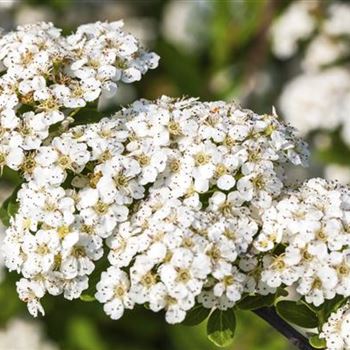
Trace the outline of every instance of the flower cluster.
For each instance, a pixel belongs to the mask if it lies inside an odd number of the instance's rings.
[[[336,311],[331,314],[327,321],[323,326],[320,335],[320,339],[325,339],[328,350],[345,350],[350,349],[350,323],[349,302],[347,304],[341,307]]]
[[[144,51],[134,37],[122,30],[123,21],[109,23],[100,22],[79,26],[75,33],[65,37],[61,35],[61,31],[49,23],[43,23],[19,26],[16,31],[5,34],[0,39],[0,68],[2,73],[0,79],[0,168],[7,166],[13,169],[27,172],[31,170],[33,153],[47,140],[49,133],[61,127],[66,128],[80,108],[97,101],[101,95],[112,96],[116,93],[118,81],[129,83],[139,80],[146,71],[157,66],[159,57],[155,54]]]
[[[309,180],[296,191],[292,191],[279,201],[275,202],[262,216],[263,221],[262,229],[254,243],[255,248],[260,251],[270,251],[271,255],[264,256],[264,264],[261,279],[269,286],[275,288],[281,285],[294,286],[296,290],[307,302],[316,306],[323,304],[326,299],[333,299],[337,294],[346,297],[350,297],[350,252],[349,248],[350,198],[350,189],[318,178]]]
[[[103,303],[106,313],[116,319],[136,304],[147,303],[154,312],[165,308],[167,321],[173,323],[182,321],[197,299],[206,307],[228,308],[241,298],[242,293],[258,290],[266,294],[270,289],[260,282],[254,264],[243,259],[257,233],[261,215],[281,193],[284,186],[283,163],[306,164],[307,152],[305,144],[294,136],[294,129],[279,122],[275,115],[257,115],[251,111],[242,109],[233,103],[215,102],[200,102],[195,99],[177,100],[163,97],[155,101],[140,100],[111,117],[94,124],[78,126],[53,139],[50,145],[41,146],[32,156],[32,170],[25,173],[27,181],[18,192],[19,209],[7,231],[4,249],[6,266],[24,275],[17,285],[20,298],[27,302],[31,314],[43,312],[40,301],[46,292],[55,295],[62,294],[69,299],[77,298],[88,286],[88,277],[94,270],[96,261],[103,256],[106,241],[108,260],[111,266],[103,273],[97,287],[96,298]]]
[[[336,130],[341,127],[343,141],[349,145],[350,125],[348,115],[350,111],[350,92],[348,59],[350,54],[348,42],[350,34],[350,5],[345,2],[327,2],[316,0],[300,0],[292,3],[275,23],[272,29],[272,50],[275,55],[282,59],[290,58],[298,53],[301,57],[301,73],[286,84],[279,101],[281,110],[286,119],[304,135],[316,130]],[[304,42],[305,52],[297,44],[302,41]],[[325,16],[318,16],[319,12]]]
[[[298,44],[309,37],[315,29],[316,23],[316,19],[313,15],[313,12],[318,4],[318,0],[299,0],[292,3],[287,9],[274,23],[271,30],[272,44],[272,50],[276,56],[282,59],[288,58],[295,54],[298,48]]]
[[[298,44],[313,39],[308,43],[303,61],[303,68],[307,70],[317,70],[328,64],[345,57],[349,54],[346,38],[350,33],[350,27],[349,23],[350,15],[350,7],[347,3],[339,1],[329,3],[318,0],[299,0],[290,4],[287,9],[275,22],[272,27],[271,33],[272,43],[272,50],[275,55],[281,59],[287,59],[298,53]],[[320,17],[318,13],[322,11],[325,15]]]

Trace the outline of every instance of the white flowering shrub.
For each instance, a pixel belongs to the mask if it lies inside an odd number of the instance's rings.
[[[208,317],[208,336],[217,345],[226,346],[234,335],[236,309],[277,312],[282,325],[289,327],[282,319],[305,329],[313,347],[341,343],[336,349],[346,348],[347,334],[338,332],[334,343],[333,311],[346,324],[345,313],[336,309],[345,304],[350,294],[349,232],[350,193],[348,188],[319,179],[312,179],[300,186],[288,186],[288,166],[307,166],[308,153],[306,144],[295,135],[295,130],[278,119],[276,113],[260,115],[232,103],[218,102],[200,102],[197,98],[175,99],[164,96],[154,101],[139,100],[108,117],[98,110],[96,103],[102,94],[118,94],[117,81],[131,83],[158,63],[158,55],[142,50],[134,37],[122,31],[122,22],[83,25],[73,34],[65,37],[49,23],[22,27],[0,38],[2,65],[0,166],[19,171],[23,182],[1,208],[1,218],[7,228],[2,250],[6,267],[18,273],[17,292],[33,316],[45,313],[41,301],[46,294],[102,303],[105,314],[116,320],[139,304],[155,312],[163,311],[168,323],[198,324]]]

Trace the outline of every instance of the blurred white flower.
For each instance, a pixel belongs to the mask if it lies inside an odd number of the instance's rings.
[[[348,118],[350,111],[350,72],[342,68],[333,68],[317,73],[309,73],[298,76],[288,83],[283,91],[279,101],[280,107],[285,119],[295,127],[304,135],[311,131],[319,129],[333,130],[343,123],[350,124]],[[350,142],[350,138],[344,138],[345,141]]]
[[[15,16],[14,21],[16,25],[22,25],[30,23],[35,23],[41,21],[52,21],[54,17],[54,14],[51,9],[47,6],[39,6],[25,5],[21,5],[15,13]],[[5,2],[7,1],[3,1],[1,3]],[[13,1],[16,2],[16,0]]]
[[[201,36],[200,34],[203,30],[205,21],[203,21],[208,5],[210,8],[210,2],[206,2],[205,0],[193,1],[179,1],[173,0],[168,2],[164,8],[163,18],[161,27],[163,36],[170,42],[186,50],[190,50],[192,51],[201,47],[201,45],[206,38]]]
[[[321,34],[311,41],[310,45],[307,48],[305,56],[302,64],[305,71],[314,71],[319,69],[323,66],[328,65],[333,63],[337,60],[343,57],[350,52],[349,46],[346,41],[337,40],[328,36]]]
[[[17,5],[22,1],[20,0],[4,0],[0,2],[0,8],[3,10],[8,10],[12,8],[16,5]]]
[[[324,30],[327,34],[335,36],[346,35],[344,34],[350,35],[350,6],[346,3],[337,2],[330,5],[329,11],[329,18],[325,21],[324,26]]]
[[[276,20],[271,29],[272,45],[272,50],[276,56],[282,59],[286,59],[292,56],[297,50],[299,41],[307,39],[311,35],[315,28],[316,24],[316,20],[312,13],[312,9],[316,7],[318,3],[318,0],[299,0],[292,3],[282,15]]]
[[[59,350],[58,346],[50,341],[45,339],[43,332],[42,326],[40,323],[17,318],[9,321],[4,329],[0,329],[0,349],[17,350]]]
[[[325,167],[324,173],[325,171],[325,178],[331,181],[337,181],[342,184],[349,184],[350,182],[350,170],[349,166],[342,165],[336,164],[330,164]]]

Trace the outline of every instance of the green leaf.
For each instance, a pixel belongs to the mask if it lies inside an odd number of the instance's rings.
[[[241,300],[237,305],[240,309],[245,310],[252,310],[273,305],[275,296],[274,294],[268,294],[270,295],[262,296],[248,296]]]
[[[209,340],[213,342],[216,346],[220,347],[224,347],[229,345],[232,341],[234,336],[236,325],[236,320],[234,312],[231,308],[230,310],[223,311],[219,310],[215,310],[210,316],[207,325],[207,335]]]
[[[322,349],[326,348],[326,343],[325,339],[320,339],[318,335],[313,335],[309,340],[310,345],[315,348],[318,349]]]
[[[97,108],[93,108],[85,107],[76,112],[73,117],[74,119],[74,123],[73,121],[72,126],[82,125],[95,123],[101,120],[105,115],[98,111]]]
[[[198,304],[193,307],[187,314],[185,319],[182,324],[188,326],[194,326],[199,324],[203,322],[208,316],[211,310],[202,306]]]
[[[7,213],[7,209],[6,200],[0,208],[0,219],[3,225],[7,227],[9,226],[9,217]]]
[[[91,302],[96,301],[96,299],[93,295],[87,294],[83,294],[80,296],[80,300],[84,301],[85,302]]]
[[[325,164],[328,163],[334,163],[342,165],[350,165],[350,150],[348,146],[344,142],[340,136],[340,128],[331,133],[329,135],[331,141],[331,145],[324,149],[317,150],[314,155],[317,160]]]
[[[293,301],[282,300],[276,304],[276,310],[279,316],[288,322],[292,323],[298,326],[305,328],[313,328],[318,327],[319,321],[317,315],[310,309],[305,305],[297,303]]]
[[[19,205],[17,201],[17,194],[20,188],[20,186],[18,186],[13,192],[10,197],[7,198],[2,205],[0,209],[0,219],[4,225],[4,226],[8,227],[10,224],[10,218],[14,216],[17,212],[19,207]]]

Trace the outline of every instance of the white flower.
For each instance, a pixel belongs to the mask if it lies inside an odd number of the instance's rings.
[[[217,280],[214,285],[213,292],[216,297],[221,297],[226,294],[227,299],[234,302],[239,301],[244,290],[244,286],[246,278],[246,275],[240,272],[236,267],[226,263],[223,264],[213,272],[213,275]]]
[[[174,324],[182,322],[186,316],[186,312],[191,309],[194,305],[194,298],[189,296],[182,299],[178,299],[174,298],[169,295],[169,291],[163,283],[158,283],[152,290],[149,297],[150,301],[150,307],[152,311],[156,312],[162,309],[166,310],[165,316],[166,320],[169,324]]]
[[[235,301],[232,301],[228,299],[226,295],[220,296],[222,297],[217,297],[215,296],[213,291],[203,291],[198,297],[197,299],[199,303],[203,305],[203,307],[210,309],[217,308],[220,310],[226,310],[231,308],[235,305]]]
[[[70,279],[77,276],[90,275],[95,267],[93,261],[99,260],[103,254],[102,244],[101,240],[96,240],[97,237],[92,237],[86,234],[80,234],[80,235],[76,243],[72,246],[62,250],[62,260],[60,270],[66,278]]]
[[[324,323],[322,327],[322,331],[320,334],[320,338],[325,340],[327,345],[327,349],[332,350],[341,350],[350,348],[350,325],[349,304],[347,303],[331,314],[328,319],[326,323]]]
[[[29,280],[22,278],[17,283],[17,291],[21,300],[27,303],[28,310],[32,316],[37,317],[38,313],[45,314],[44,310],[39,300],[44,296],[45,292],[41,284],[33,280]]]
[[[22,270],[24,277],[32,277],[37,274],[41,272],[45,273],[51,269],[54,263],[55,257],[59,250],[60,246],[58,237],[50,231],[38,230],[35,236],[28,233],[24,236],[22,248],[24,253],[27,257],[23,265]]]
[[[113,230],[116,226],[118,222],[122,222],[126,220],[128,213],[128,209],[126,206],[114,204],[106,203],[99,199],[97,190],[87,188],[80,191],[79,196],[80,201],[78,205],[83,219],[85,224],[95,227],[96,233],[100,235],[103,238],[110,236]]]
[[[299,1],[292,3],[282,15],[273,24],[271,33],[273,42],[273,51],[275,55],[283,59],[288,58],[294,54],[297,50],[297,46],[299,41],[306,39],[311,35],[316,25],[316,18],[313,17],[312,11],[318,4],[317,0],[313,0],[311,1]]]
[[[129,294],[130,283],[126,273],[116,267],[112,266],[102,273],[100,282],[96,286],[97,288],[96,299],[100,302],[104,304],[104,310],[111,318],[115,320],[120,318],[123,314],[125,309],[132,309],[134,302],[130,299]]]
[[[208,257],[203,254],[196,257],[190,250],[183,248],[178,248],[173,251],[172,258],[168,264],[163,264],[160,269],[160,276],[161,280],[168,289],[169,295],[174,298],[179,299],[194,297],[200,293],[203,283],[203,282],[210,270],[210,262]]]
[[[114,266],[121,267],[128,266],[131,261],[136,254],[139,250],[140,240],[138,233],[140,233],[140,228],[133,228],[129,222],[121,223],[116,231],[112,236],[108,238],[107,243],[110,249],[108,256],[109,263]]]

